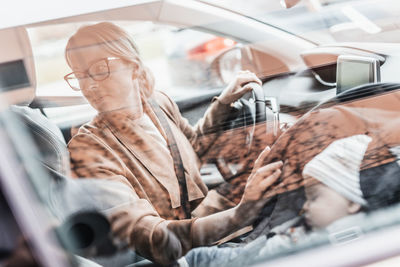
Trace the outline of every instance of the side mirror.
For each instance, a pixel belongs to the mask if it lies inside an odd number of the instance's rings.
[[[117,249],[114,245],[110,237],[110,225],[106,217],[97,211],[85,211],[76,213],[68,217],[57,229],[57,234],[65,248],[72,253],[86,257],[111,255],[115,253]]]
[[[280,2],[283,7],[287,9],[292,7],[299,3],[302,0],[281,0]]]

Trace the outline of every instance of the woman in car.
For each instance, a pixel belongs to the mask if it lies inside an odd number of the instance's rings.
[[[123,29],[111,23],[101,23],[82,27],[69,39],[65,52],[66,60],[73,72],[65,76],[66,81],[74,90],[81,90],[88,102],[99,112],[92,121],[82,126],[68,144],[73,171],[76,177],[92,177],[120,181],[131,188],[136,201],[118,209],[111,217],[113,231],[127,242],[142,255],[159,263],[167,264],[182,256],[193,247],[212,244],[224,237],[252,223],[267,200],[264,195],[270,185],[279,178],[282,161],[263,166],[263,161],[269,151],[268,147],[260,155],[249,178],[240,204],[233,208],[200,218],[192,218],[191,212],[207,196],[207,188],[201,179],[199,171],[201,156],[212,147],[216,134],[205,134],[216,129],[224,120],[230,112],[230,104],[252,89],[241,85],[251,82],[262,83],[253,73],[246,71],[240,72],[237,76],[211,105],[204,117],[195,127],[190,126],[180,113],[176,104],[163,93],[154,90],[154,80],[151,73],[143,64],[133,41]]]

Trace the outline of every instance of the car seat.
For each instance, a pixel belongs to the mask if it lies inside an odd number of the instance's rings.
[[[37,110],[34,110],[28,107],[35,97],[36,83],[35,67],[33,59],[33,55],[28,35],[24,28],[20,27],[18,28],[11,28],[0,32],[1,39],[7,40],[7,46],[0,50],[0,63],[1,67],[0,80],[2,109],[6,108],[21,119],[34,137],[34,139],[42,155],[40,160],[43,164],[64,175],[68,175],[70,170],[69,163],[69,157],[65,142],[60,130]]]

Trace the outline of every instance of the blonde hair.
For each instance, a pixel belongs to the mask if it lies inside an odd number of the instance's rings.
[[[83,36],[92,38],[97,44],[101,44],[106,51],[117,57],[119,57],[129,62],[133,62],[136,67],[136,78],[138,81],[141,92],[144,96],[149,97],[153,93],[154,87],[154,77],[150,70],[145,66],[140,58],[137,47],[129,34],[119,26],[109,22],[103,22],[92,25],[82,26],[68,41],[65,51],[65,57],[68,65],[71,66],[69,55],[69,51],[78,48],[74,43],[74,40]]]

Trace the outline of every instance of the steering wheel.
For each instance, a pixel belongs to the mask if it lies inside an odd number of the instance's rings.
[[[233,106],[233,110],[227,119],[227,121],[224,125],[223,129],[225,133],[235,131],[235,129],[240,129],[236,133],[232,133],[232,135],[245,133],[245,140],[244,145],[246,146],[245,150],[241,150],[241,152],[246,151],[244,155],[246,157],[251,150],[253,145],[253,138],[257,123],[258,124],[267,121],[266,103],[265,105],[264,89],[258,84],[253,82],[246,85],[252,86],[252,90],[244,95],[231,106]],[[231,167],[224,157],[218,157],[215,162],[218,169],[221,174],[226,180],[230,177],[233,177],[248,166],[238,166],[241,164],[232,164],[236,167]],[[228,142],[233,140],[228,140]],[[236,142],[232,142],[236,144]]]
[[[240,99],[233,103],[233,110],[227,119],[227,121],[223,129],[228,130],[248,126],[255,126],[256,123],[264,122],[267,116],[266,113],[266,108],[263,88],[258,84],[253,82],[246,85],[252,86],[252,91],[249,92],[242,96]],[[245,86],[245,84],[241,86]]]

